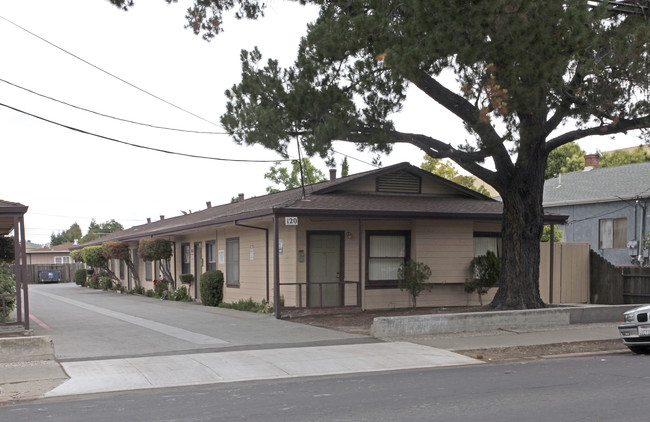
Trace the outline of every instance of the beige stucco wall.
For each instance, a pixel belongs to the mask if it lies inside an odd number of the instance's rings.
[[[28,257],[27,263],[35,265],[55,265],[55,257],[70,257],[69,252],[40,253],[27,253]],[[73,262],[71,258],[69,263]]]

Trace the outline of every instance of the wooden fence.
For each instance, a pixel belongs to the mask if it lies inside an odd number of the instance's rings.
[[[551,284],[550,243],[544,241],[540,246],[540,294],[544,302],[557,304],[564,303],[589,303],[590,297],[590,277],[589,254],[590,248],[588,243],[554,243],[552,286]],[[550,302],[551,290],[553,298]]]
[[[70,264],[53,265],[47,264],[35,264],[27,265],[27,279],[30,284],[49,282],[72,282],[74,277],[74,272],[78,269],[86,268],[83,263],[72,263]]]
[[[596,253],[592,251],[590,256],[591,278],[590,282],[591,290],[591,299],[592,303],[601,304],[635,304],[650,303],[650,268],[630,267],[616,267]]]

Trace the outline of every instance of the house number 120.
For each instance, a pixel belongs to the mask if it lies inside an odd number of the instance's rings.
[[[290,226],[297,226],[298,224],[298,217],[285,217],[285,225]]]

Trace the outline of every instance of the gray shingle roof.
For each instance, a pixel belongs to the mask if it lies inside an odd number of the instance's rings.
[[[393,166],[306,186],[304,199],[300,188],[247,199],[241,202],[226,204],[188,214],[133,227],[78,246],[73,249],[102,243],[111,240],[127,241],[147,237],[156,237],[182,233],[258,217],[269,217],[273,215],[292,216],[333,216],[355,218],[425,218],[470,219],[500,221],[502,217],[502,203],[406,163],[401,163]],[[451,196],[432,195],[382,194],[368,192],[344,191],[344,187],[364,179],[400,170],[405,170],[421,176],[435,179],[439,183],[449,186],[457,193]],[[556,216],[549,214],[546,218],[564,221],[565,216]]]
[[[602,168],[586,171],[569,173],[547,180],[544,186],[543,206],[547,207],[586,203],[606,202],[650,197],[650,162]]]

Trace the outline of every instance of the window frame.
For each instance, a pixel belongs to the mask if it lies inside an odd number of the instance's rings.
[[[187,274],[191,273],[191,245],[189,242],[181,243],[181,274]]]
[[[628,233],[628,228],[627,217],[620,217],[616,218],[598,219],[598,248],[602,250],[607,249],[627,249]],[[604,245],[603,234],[603,223],[607,222],[611,222],[611,240]],[[624,227],[621,227],[620,222],[624,220]]]
[[[153,281],[153,262],[151,261],[144,261],[145,269],[145,281]]]
[[[226,238],[226,287],[239,288],[240,284],[241,255],[239,237],[232,238]],[[236,243],[236,248],[237,252],[236,261],[232,259],[231,249],[232,248],[228,247]],[[236,263],[237,267],[236,279],[232,278],[234,277],[233,271],[231,271],[231,265]]]
[[[398,288],[398,280],[370,280],[370,264],[372,259],[387,260],[403,259],[405,264],[411,257],[411,230],[367,230],[366,235],[365,273],[365,289],[393,289]],[[384,236],[404,237],[405,245],[405,250],[404,257],[370,257],[370,244],[372,236]]]
[[[217,258],[216,245],[216,241],[212,240],[213,241],[205,241],[205,253],[206,271],[217,270]],[[213,261],[209,260],[212,258],[210,252],[211,250],[215,256],[213,256],[214,260]]]
[[[473,232],[474,246],[473,257],[479,256],[476,252],[475,238],[493,238],[497,240],[497,249],[496,254],[498,258],[502,258],[503,250],[502,240],[502,236],[501,232]]]

